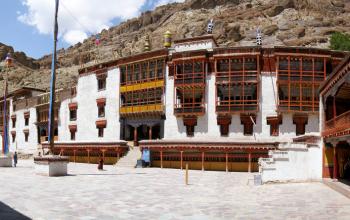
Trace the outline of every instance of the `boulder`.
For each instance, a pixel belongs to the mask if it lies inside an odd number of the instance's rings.
[[[268,26],[264,28],[263,29],[263,33],[268,36],[272,35],[273,34],[278,30],[279,30],[277,25],[271,25],[269,26]]]
[[[242,36],[240,32],[240,25],[236,24],[238,25],[230,26],[229,25],[226,29],[227,37],[229,40],[233,40],[235,42],[239,41],[245,37],[242,37]]]
[[[344,8],[345,6],[344,2],[340,0],[332,0],[331,3],[333,6],[341,8]]]
[[[293,8],[295,7],[294,0],[278,0],[278,5],[283,6],[285,9],[289,8]]]
[[[300,38],[305,36],[305,28],[301,27],[299,27],[294,30],[294,31],[297,37]]]
[[[277,5],[275,6],[274,6],[266,11],[266,13],[269,17],[273,17],[278,15],[283,12],[285,8],[283,6]]]

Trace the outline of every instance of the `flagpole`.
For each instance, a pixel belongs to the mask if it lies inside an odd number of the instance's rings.
[[[7,139],[8,135],[7,128],[7,78],[8,66],[6,69],[4,84],[4,95],[3,102],[4,100],[3,107],[3,141],[2,152],[4,155],[7,154],[7,147],[8,143]]]
[[[8,73],[12,64],[12,59],[10,55],[10,53],[8,53],[5,61],[6,65],[6,67],[4,79],[4,93],[3,102],[4,100],[3,107],[3,143],[2,152],[5,156],[7,154],[9,149],[8,146],[8,118],[7,111],[8,107],[7,105],[8,87]]]
[[[54,44],[52,58],[51,73],[50,92],[50,96],[49,117],[49,135],[48,139],[50,148],[50,153],[53,154],[54,143],[54,139],[55,119],[55,115],[54,111],[55,105],[55,87],[56,75],[57,49],[57,45],[58,25],[57,18],[58,16],[59,0],[55,0],[55,8],[54,29]]]

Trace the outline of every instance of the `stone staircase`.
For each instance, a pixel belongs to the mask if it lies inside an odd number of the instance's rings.
[[[139,147],[134,147],[132,143],[128,143],[129,147],[130,145],[128,153],[117,162],[116,166],[118,167],[131,168],[135,168],[137,161],[137,160],[141,159],[141,152]]]

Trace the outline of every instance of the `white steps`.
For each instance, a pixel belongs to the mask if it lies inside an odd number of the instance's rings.
[[[142,155],[139,147],[130,147],[128,153],[117,162],[116,166],[119,167],[135,168],[136,164],[137,164],[137,160],[141,159],[141,155]]]

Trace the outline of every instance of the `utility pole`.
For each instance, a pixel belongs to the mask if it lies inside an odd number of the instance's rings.
[[[7,106],[8,84],[8,73],[10,68],[12,64],[12,59],[10,53],[8,53],[6,59],[6,68],[4,78],[4,93],[3,102],[4,100],[3,107],[3,147],[2,152],[5,156],[7,154],[9,150],[8,147],[8,119],[7,110],[9,107]]]
[[[58,16],[59,0],[55,0],[55,7],[54,28],[54,45],[52,57],[51,73],[50,92],[50,97],[49,118],[49,126],[48,131],[49,129],[49,135],[48,139],[50,148],[50,153],[53,154],[54,142],[55,119],[55,96],[56,98],[55,91],[56,72],[57,52],[57,45],[58,25],[57,18]]]

